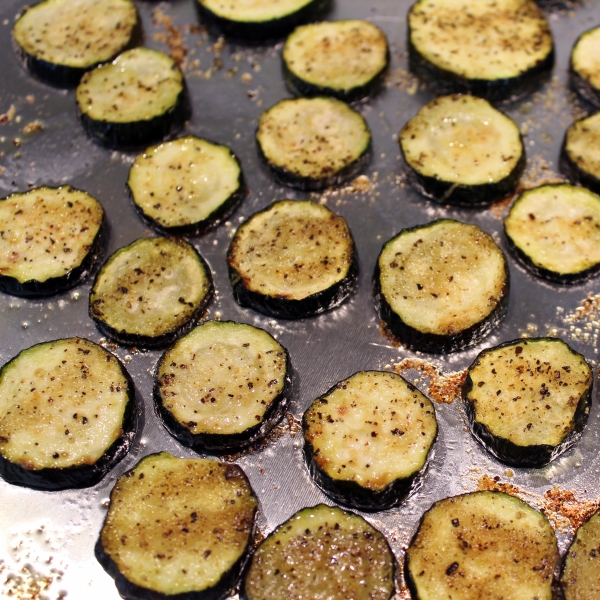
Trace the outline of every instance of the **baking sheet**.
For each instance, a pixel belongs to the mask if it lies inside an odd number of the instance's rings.
[[[600,325],[599,281],[571,287],[550,286],[525,273],[510,256],[511,287],[508,317],[492,335],[472,349],[447,356],[419,355],[394,346],[383,336],[373,304],[370,279],[381,244],[403,228],[446,216],[478,225],[493,235],[506,252],[501,219],[505,205],[479,210],[449,208],[430,202],[404,183],[396,132],[433,96],[408,73],[405,51],[406,13],[411,3],[405,0],[336,0],[329,19],[358,18],[372,20],[386,32],[391,48],[391,66],[380,94],[359,106],[373,133],[373,158],[360,184],[311,195],[274,184],[259,163],[253,135],[260,112],[289,95],[280,76],[280,46],[246,47],[208,36],[199,26],[192,0],[159,3],[136,0],[143,23],[146,46],[187,53],[183,67],[190,93],[193,114],[184,131],[229,145],[240,158],[250,193],[229,221],[214,231],[192,240],[212,269],[218,296],[210,307],[210,317],[241,321],[265,328],[289,349],[295,372],[295,392],[289,415],[264,447],[235,459],[248,475],[260,501],[259,530],[266,534],[300,508],[328,500],[311,481],[303,461],[297,420],[314,399],[338,381],[361,369],[391,369],[411,358],[446,375],[466,368],[481,349],[524,335],[559,335],[596,366]],[[131,373],[144,409],[143,428],[131,453],[99,484],[86,490],[41,493],[0,482],[0,596],[24,599],[61,597],[112,600],[119,597],[113,582],[94,559],[93,548],[105,513],[109,493],[117,477],[144,455],[163,449],[180,456],[195,455],[170,437],[154,415],[151,399],[152,373],[161,352],[112,347]],[[124,188],[134,153],[105,150],[88,140],[77,120],[74,94],[35,81],[19,66],[10,45],[10,29],[24,0],[2,0],[0,7],[0,111],[9,117],[0,126],[0,197],[35,186],[69,184],[88,191],[105,205],[109,227],[108,253],[140,237],[154,234],[138,218]],[[225,262],[226,249],[238,223],[276,199],[317,199],[347,219],[358,246],[360,274],[357,291],[343,306],[315,318],[293,321],[275,320],[238,306],[233,300]],[[422,513],[437,499],[467,491],[494,480],[516,486],[530,503],[546,509],[555,522],[562,552],[571,538],[569,514],[580,515],[598,496],[600,413],[596,391],[589,422],[577,446],[543,469],[508,469],[483,451],[468,433],[461,403],[435,404],[440,428],[434,456],[421,488],[399,508],[364,516],[385,533],[399,561]],[[583,116],[591,107],[574,98],[566,86],[569,51],[578,34],[600,22],[597,4],[591,0],[548,15],[558,48],[553,76],[536,94],[502,108],[516,120],[525,136],[529,165],[524,179],[528,185],[555,177],[559,148],[565,129],[575,117]],[[75,335],[104,341],[87,315],[88,281],[69,292],[38,301],[0,295],[0,362],[37,342]],[[404,374],[428,393],[430,380],[414,369]],[[39,120],[42,130],[27,126]]]

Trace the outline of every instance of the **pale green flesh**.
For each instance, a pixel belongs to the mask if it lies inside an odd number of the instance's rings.
[[[574,45],[571,57],[571,64],[574,71],[584,79],[588,81],[594,88],[600,89],[600,26],[582,35],[578,42]]]
[[[481,185],[501,181],[513,172],[524,152],[518,128],[512,120],[495,109],[486,100],[466,95],[452,95],[438,98],[425,106],[401,130],[399,140],[407,163],[421,175],[452,183],[467,185]]]
[[[358,160],[366,151],[370,142],[370,132],[366,123],[360,114],[344,103],[333,98],[301,98],[293,100],[284,100],[261,114],[256,136],[264,155],[269,163],[299,176],[316,179],[323,179],[331,176]]]
[[[335,390],[325,396],[326,404],[316,399],[305,415],[307,426],[304,439],[311,444],[316,464],[333,479],[353,481],[366,488],[374,490],[383,490],[395,480],[407,478],[415,474],[423,467],[437,432],[435,412],[430,400],[396,374],[383,372],[360,372],[336,385]]]
[[[66,186],[58,188],[41,187],[22,194],[14,194],[0,202],[0,274],[12,277],[22,283],[33,280],[42,282],[52,278],[63,277],[80,265],[88,254],[101,226],[104,212],[99,202],[85,192]]]
[[[519,249],[537,266],[559,274],[578,274],[600,263],[600,197],[584,188],[567,185],[547,185],[527,191],[513,206],[505,222],[505,229],[508,236]]]
[[[425,513],[416,536],[407,550],[410,573],[418,592],[418,600],[498,600],[552,600],[551,588],[553,571],[559,559],[556,538],[548,520],[541,514],[519,499],[499,492],[478,492],[439,501]]]
[[[576,164],[579,169],[592,176],[600,179],[600,111],[589,117],[574,122],[566,131],[565,150],[572,161]]]
[[[144,48],[136,48],[124,52],[111,63],[100,66],[84,75],[76,91],[76,98],[81,113],[97,121],[127,123],[148,120],[162,115],[175,107],[183,90],[183,77],[172,58],[161,52]]]
[[[168,228],[195,224],[207,218],[234,194],[239,189],[241,170],[238,162],[227,147],[190,136],[148,148],[145,153],[137,157],[130,171],[128,182],[134,201],[148,217]]]
[[[476,421],[486,426],[492,435],[506,439],[519,446],[526,446],[547,444],[555,447],[573,430],[575,414],[581,395],[589,390],[592,380],[591,369],[582,356],[576,354],[561,340],[540,339],[519,341],[484,353],[471,368],[469,373],[474,385],[467,398],[473,406]]]
[[[217,584],[226,572],[240,559],[249,544],[257,502],[247,481],[239,467],[205,459],[180,459],[165,453],[149,456],[141,460],[130,475],[121,477],[113,490],[106,520],[100,536],[103,551],[112,559],[121,574],[136,585],[169,595],[204,590]]]
[[[137,21],[136,6],[129,0],[46,0],[27,10],[15,24],[13,31],[14,38],[21,48],[29,55],[53,64],[79,68],[85,68],[110,59],[120,52],[128,44]]]
[[[129,400],[127,383],[117,359],[101,347],[85,339],[73,338],[40,344],[22,352],[5,367],[0,378],[0,451],[6,459],[27,469],[64,468],[95,463],[121,435],[126,404]]]
[[[386,244],[379,258],[380,282],[382,294],[395,313],[409,326],[421,332],[442,335],[451,335],[463,331],[485,319],[497,306],[504,295],[507,282],[503,253],[490,236],[476,226],[445,220],[437,223],[406,231]]]
[[[301,510],[269,536],[257,549],[245,580],[245,592],[249,600],[262,600],[266,598],[296,600],[388,600],[393,592],[393,557],[383,535],[367,523],[362,517],[333,507],[319,505],[315,507]]]
[[[283,50],[283,60],[292,73],[301,79],[314,85],[341,90],[351,89],[367,84],[384,69],[387,63],[387,41],[382,31],[370,22],[355,20],[342,21],[316,23],[299,27],[289,36]]]
[[[588,521],[579,527],[574,540],[566,555],[561,581],[567,600],[597,600],[600,596],[600,513],[596,512]]]
[[[328,289],[345,278],[351,265],[354,245],[346,221],[326,208],[313,202],[291,201],[279,201],[267,210],[256,214],[237,231],[232,243],[228,262],[242,277],[245,287],[260,294],[299,300]]]
[[[282,346],[265,331],[246,324],[210,321],[198,327],[181,339],[167,352],[162,360],[157,374],[163,406],[182,424],[194,434],[202,433],[223,434],[240,433],[261,422],[265,412],[284,388],[286,375],[286,355]]]
[[[532,0],[479,0],[475,2],[464,0],[420,0],[412,6],[408,16],[412,43],[420,55],[436,66],[468,79],[499,80],[518,77],[545,60],[552,51],[553,44],[551,32],[543,13]]]
[[[97,277],[90,295],[90,304],[94,316],[115,330],[129,334],[156,337],[170,332],[189,320],[204,300],[210,288],[210,283],[206,270],[191,246],[165,238],[148,238],[138,240],[132,244],[115,252],[104,265]]]
[[[266,22],[282,18],[292,14],[298,11],[314,0],[198,0],[204,7],[219,17],[233,21],[244,22]]]

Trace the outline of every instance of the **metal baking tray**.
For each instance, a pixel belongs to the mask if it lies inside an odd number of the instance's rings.
[[[528,275],[509,255],[511,283],[508,317],[493,334],[473,349],[446,356],[420,355],[394,345],[383,335],[374,307],[371,281],[376,257],[383,243],[403,228],[445,216],[476,224],[492,234],[506,252],[501,219],[508,203],[477,210],[450,208],[428,201],[404,181],[396,133],[433,95],[408,72],[406,53],[406,16],[409,0],[335,0],[328,19],[359,18],[372,20],[386,32],[391,49],[391,65],[381,92],[358,106],[373,132],[373,158],[359,182],[323,193],[304,193],[276,185],[260,165],[253,135],[261,111],[289,95],[281,76],[280,45],[247,47],[210,36],[199,26],[193,0],[174,0],[162,3],[136,0],[143,24],[145,46],[185,54],[183,66],[192,103],[192,116],[184,131],[229,145],[240,158],[250,193],[227,223],[192,241],[212,268],[218,297],[210,305],[210,317],[237,320],[266,328],[289,349],[295,373],[295,390],[289,416],[262,447],[233,458],[246,472],[260,500],[258,527],[264,535],[300,508],[328,500],[312,482],[303,460],[298,418],[314,399],[338,381],[361,369],[422,368],[403,372],[429,394],[431,381],[451,389],[452,378],[443,376],[465,369],[481,349],[522,336],[559,335],[596,366],[600,323],[600,285],[597,280],[571,287],[549,285]],[[0,482],[0,597],[118,599],[114,583],[95,560],[93,550],[115,479],[147,453],[165,450],[180,456],[194,455],[171,437],[155,417],[151,400],[152,374],[161,352],[110,346],[130,371],[144,407],[143,427],[131,453],[102,481],[90,489],[56,492],[34,491]],[[124,188],[134,153],[105,150],[88,139],[78,122],[73,91],[60,90],[34,80],[21,68],[11,47],[10,32],[15,17],[25,0],[2,0],[0,7],[0,113],[8,116],[0,126],[0,197],[35,186],[67,183],[87,191],[100,200],[108,213],[108,253],[142,236],[154,235],[137,216]],[[233,300],[225,260],[227,246],[239,222],[276,199],[317,199],[347,219],[358,246],[360,271],[357,291],[343,306],[314,318],[292,321],[271,319],[238,306]],[[441,431],[423,485],[400,507],[364,516],[386,534],[399,562],[423,512],[437,499],[486,486],[507,483],[519,489],[527,501],[546,510],[556,524],[561,551],[570,543],[573,523],[598,499],[600,411],[596,392],[589,422],[578,445],[547,467],[539,469],[508,469],[489,455],[470,437],[460,402],[435,403]],[[554,178],[563,133],[571,121],[591,110],[567,89],[569,51],[577,36],[600,21],[596,3],[591,0],[548,14],[557,45],[556,64],[551,78],[534,94],[502,108],[519,124],[527,142],[528,166],[524,181],[527,186]],[[0,360],[2,364],[23,349],[41,341],[76,335],[99,341],[103,338],[86,314],[90,280],[71,291],[39,301],[0,295]]]

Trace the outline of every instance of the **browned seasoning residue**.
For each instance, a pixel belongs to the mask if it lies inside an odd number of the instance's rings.
[[[0,115],[0,124],[5,124],[3,123],[11,122],[15,117],[16,113],[16,109],[14,105],[15,104],[11,104],[9,108],[5,113],[1,114]]]
[[[23,127],[23,133],[28,135],[37,132],[45,130],[42,124],[39,120],[35,120]]]
[[[513,496],[520,497],[527,494],[527,493],[511,483],[501,483],[499,476],[492,477],[484,473],[477,482],[477,491],[499,491]]]
[[[55,579],[60,579],[59,574],[47,575],[39,573],[30,565],[26,564],[17,571],[13,572],[9,571],[4,562],[0,558],[0,579],[2,583],[0,586],[0,597],[13,598],[17,600],[42,600],[46,598],[50,587]]]
[[[167,15],[159,6],[152,12],[153,25],[164,27],[165,33],[158,33],[154,35],[154,39],[167,44],[171,56],[176,63],[180,68],[184,68],[185,60],[188,53],[188,50],[184,42],[182,28],[175,25],[172,18]]]
[[[552,523],[556,529],[561,530],[574,531],[590,517],[600,507],[600,498],[593,500],[582,500],[577,498],[574,491],[560,488],[556,485],[544,494],[543,503],[541,509]]]

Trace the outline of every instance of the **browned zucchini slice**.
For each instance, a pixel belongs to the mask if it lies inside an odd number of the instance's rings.
[[[570,181],[584,186],[600,195],[600,112],[574,122],[567,129],[561,150],[560,163],[562,172],[566,174]]]
[[[598,54],[600,51],[600,27],[595,27],[582,33],[576,41],[571,52],[570,65],[571,82],[576,91],[584,98],[600,109],[600,70],[597,59]]]

